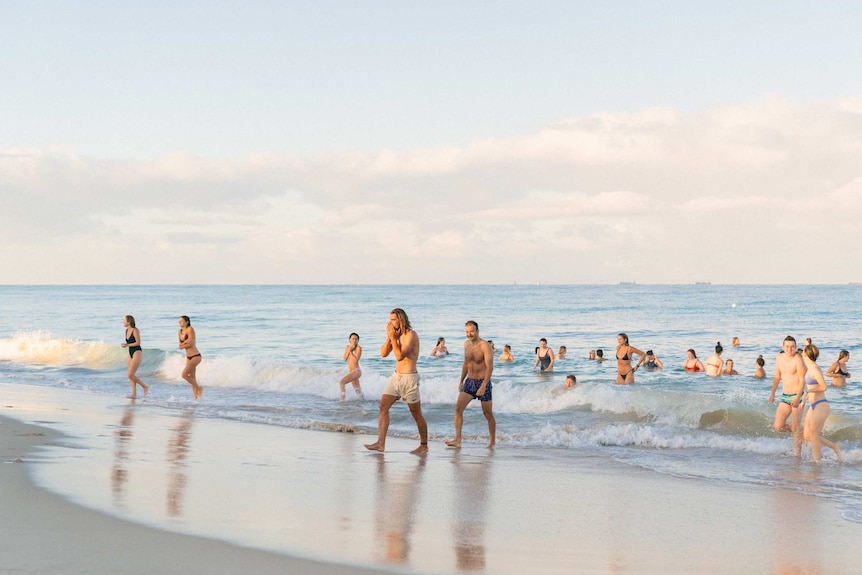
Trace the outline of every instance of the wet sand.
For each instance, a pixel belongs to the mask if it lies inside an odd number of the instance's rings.
[[[386,454],[369,453],[361,446],[370,436],[291,429],[206,418],[194,404],[178,404],[174,414],[150,407],[144,402],[41,387],[0,384],[0,465],[2,529],[0,533],[0,573],[353,573],[387,571],[427,573],[829,573],[857,573],[862,525],[843,520],[831,502],[781,488],[723,484],[665,476],[570,450],[499,448],[494,453],[476,444],[454,451],[435,441],[427,458],[410,455],[418,441],[390,438]],[[787,472],[818,479],[816,465],[788,463]]]

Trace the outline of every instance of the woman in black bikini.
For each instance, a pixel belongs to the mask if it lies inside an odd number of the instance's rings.
[[[192,386],[194,398],[198,399],[202,396],[203,388],[197,383],[196,376],[196,369],[203,359],[196,345],[195,329],[191,327],[189,316],[180,316],[179,321],[180,328],[178,332],[179,348],[185,350],[187,360],[181,377]]]
[[[842,387],[846,386],[846,380],[851,376],[847,369],[846,363],[849,359],[850,355],[847,350],[841,350],[839,353],[838,360],[830,366],[825,375],[832,378],[831,386]]]
[[[547,345],[547,340],[544,338],[540,338],[540,345],[536,350],[536,360],[533,367],[534,370],[538,366],[541,372],[553,371],[554,359],[554,353]]]
[[[616,380],[616,384],[631,384],[635,382],[634,373],[644,361],[645,353],[630,345],[628,336],[623,332],[618,335],[618,345],[616,349],[616,357],[618,364],[618,374]],[[638,363],[634,367],[630,364],[635,355],[640,356]]]
[[[140,334],[138,329],[135,325],[135,321],[134,317],[130,315],[125,315],[123,324],[126,329],[125,334],[125,342],[120,345],[128,350],[129,354],[129,358],[127,362],[128,372],[128,376],[131,387],[131,393],[127,398],[136,399],[137,384],[144,389],[144,396],[148,395],[148,386],[144,384],[142,380],[136,376],[136,372],[140,365],[143,357]]]

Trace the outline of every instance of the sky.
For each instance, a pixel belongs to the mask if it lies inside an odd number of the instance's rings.
[[[861,281],[862,229],[862,2],[559,1],[493,2],[380,0],[147,2],[6,0],[0,6],[0,284],[615,284],[621,281],[669,284],[847,283]]]

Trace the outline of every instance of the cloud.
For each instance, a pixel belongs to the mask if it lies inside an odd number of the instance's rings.
[[[142,159],[95,159],[64,148],[0,150],[0,184],[4,205],[0,217],[0,253],[8,257],[9,281],[110,282],[113,274],[89,263],[70,268],[58,258],[95,259],[108,243],[120,253],[135,253],[137,266],[128,266],[129,281],[170,281],[185,271],[191,281],[341,283],[347,270],[352,282],[508,282],[513,280],[553,282],[613,282],[636,275],[639,281],[684,282],[706,279],[733,282],[800,281],[767,258],[780,256],[773,239],[814,221],[843,231],[842,244],[858,245],[862,238],[855,224],[862,209],[862,99],[806,103],[775,97],[757,102],[691,112],[655,108],[627,114],[599,114],[564,120],[521,137],[478,139],[467,146],[412,150],[382,150],[374,155],[334,150],[314,157],[265,154],[235,159],[201,158],[189,153]],[[844,281],[834,258],[818,256],[825,280]],[[825,233],[815,248],[829,254],[838,240]],[[723,251],[735,259],[732,266],[714,266],[714,255]],[[738,245],[753,246],[767,259],[750,260]]]

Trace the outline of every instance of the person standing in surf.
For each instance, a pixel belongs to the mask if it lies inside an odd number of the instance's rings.
[[[362,352],[362,347],[358,345],[359,337],[357,333],[351,333],[349,337],[349,343],[345,348],[343,360],[348,362],[348,367],[349,373],[339,381],[340,389],[340,397],[341,401],[345,401],[345,388],[348,383],[352,383],[356,394],[362,399],[365,399],[360,386],[360,378],[362,374],[359,363]]]
[[[819,356],[819,350],[814,344],[810,343],[804,347],[803,358],[806,368],[804,379],[807,393],[810,397],[808,410],[803,427],[803,440],[811,442],[812,454],[815,461],[819,462],[821,458],[821,446],[824,445],[833,450],[838,460],[842,460],[840,449],[840,444],[832,442],[824,438],[821,434],[831,410],[825,395],[827,387],[822,371],[816,362]]]
[[[789,335],[785,339],[782,346],[783,350],[776,357],[776,365],[773,380],[772,390],[768,400],[771,405],[775,402],[775,394],[780,381],[782,385],[782,396],[776,410],[774,425],[775,431],[788,431],[792,433],[794,438],[794,451],[796,456],[800,456],[802,439],[801,426],[803,411],[802,397],[804,389],[804,378],[806,367],[800,355],[796,353],[797,347],[795,338]],[[791,417],[791,424],[787,424],[787,417]]]
[[[202,357],[196,345],[196,336],[194,328],[191,325],[189,317],[184,315],[179,318],[179,328],[178,332],[179,348],[185,350],[186,356],[186,362],[181,377],[191,385],[195,399],[200,399],[204,390],[198,383],[196,377],[196,368],[202,362]]]
[[[616,384],[632,384],[635,380],[634,376],[635,372],[645,360],[645,353],[630,345],[628,335],[621,332],[618,336],[618,345],[616,349],[616,357],[618,364],[618,374],[616,380]],[[639,360],[633,368],[631,363],[635,355],[639,355]]]
[[[400,398],[404,399],[417,425],[420,439],[420,446],[410,452],[416,455],[423,455],[428,452],[428,440],[427,423],[422,413],[419,389],[420,378],[416,366],[420,348],[419,337],[412,328],[406,312],[400,308],[395,308],[390,313],[386,328],[388,337],[380,350],[381,357],[387,357],[393,352],[396,360],[395,370],[381,396],[379,407],[378,440],[372,444],[365,444],[366,449],[381,452],[385,451],[385,444],[390,420],[389,409]]]
[[[148,386],[135,374],[142,361],[143,357],[140,332],[136,326],[134,317],[130,315],[125,315],[123,324],[125,328],[125,342],[120,345],[128,349],[129,355],[127,362],[127,373],[131,388],[131,394],[127,397],[131,399],[137,399],[137,384],[143,388],[144,396],[148,395]]]
[[[483,412],[488,424],[490,440],[488,447],[492,449],[495,447],[495,438],[496,422],[493,414],[492,391],[491,379],[494,363],[494,355],[488,342],[479,337],[479,328],[477,322],[471,320],[465,323],[466,340],[464,344],[464,359],[459,381],[459,391],[456,403],[454,420],[455,430],[455,439],[444,442],[450,447],[461,448],[462,434],[463,414],[466,407],[473,399],[479,399]]]

